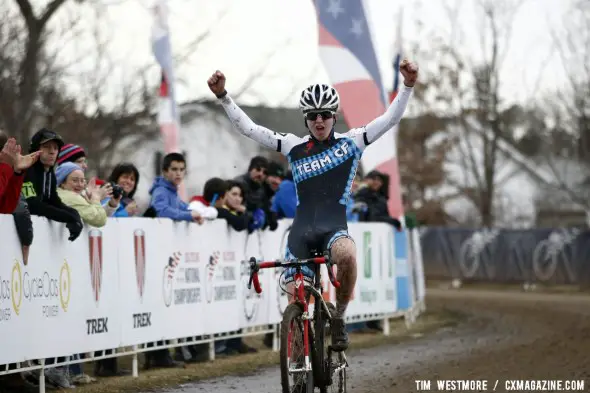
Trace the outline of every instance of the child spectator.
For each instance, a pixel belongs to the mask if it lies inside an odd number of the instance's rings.
[[[58,151],[64,144],[60,136],[53,131],[43,128],[33,135],[31,140],[29,152],[32,153],[40,151],[39,160],[28,169],[26,173],[22,189],[22,193],[28,204],[31,214],[45,217],[51,220],[66,223],[66,226],[70,233],[69,241],[73,241],[82,233],[83,225],[80,216],[76,210],[64,204],[58,196],[56,188],[56,180],[54,169],[56,162]]]
[[[155,179],[150,191],[152,197],[150,205],[155,210],[157,217],[163,217],[178,221],[195,221],[202,225],[203,219],[198,212],[190,209],[188,204],[180,199],[178,192],[178,188],[184,179],[186,172],[186,162],[183,155],[179,153],[169,153],[163,159],[162,168],[163,176],[159,176]]]

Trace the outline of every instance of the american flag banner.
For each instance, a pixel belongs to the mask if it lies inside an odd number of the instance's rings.
[[[370,23],[363,0],[314,0],[318,18],[320,56],[332,83],[340,95],[341,109],[345,120],[350,128],[362,127],[385,112],[387,99],[378,64],[370,29]],[[361,162],[365,173],[374,169],[389,175],[389,194],[388,207],[390,215],[394,217],[403,217],[403,212],[397,158],[395,130],[391,130],[367,148],[364,153]]]
[[[152,51],[154,56],[161,68],[161,79],[159,93],[158,123],[160,127],[163,140],[165,153],[179,152],[179,140],[180,120],[178,107],[175,94],[175,85],[173,61],[168,20],[168,7],[167,0],[156,0],[153,9],[153,22],[151,39]],[[182,198],[184,199],[184,186],[179,191]]]

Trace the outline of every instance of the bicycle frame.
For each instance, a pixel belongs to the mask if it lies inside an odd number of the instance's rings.
[[[305,287],[306,287],[302,270],[302,266],[310,266],[314,271],[315,275],[313,285],[308,285],[307,288],[316,300],[315,310],[318,311],[318,306],[322,308],[327,314],[329,319],[331,317],[330,312],[322,296],[321,273],[321,265],[326,264],[330,281],[332,285],[336,288],[340,287],[340,283],[336,279],[332,269],[332,263],[329,257],[329,253],[325,252],[323,257],[317,257],[305,259],[299,259],[287,262],[279,260],[266,262],[257,262],[254,257],[250,258],[250,277],[248,285],[249,290],[254,283],[255,290],[259,295],[262,291],[257,274],[260,269],[275,268],[281,267],[286,268],[294,267],[296,270],[293,281],[295,286],[294,297],[294,302],[300,303],[303,308],[304,342],[305,370],[291,370],[294,371],[311,371],[309,340],[309,304],[305,295]],[[321,326],[321,313],[319,312],[314,312],[314,318],[317,326]]]

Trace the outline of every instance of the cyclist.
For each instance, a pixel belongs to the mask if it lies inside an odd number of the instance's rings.
[[[253,122],[232,100],[225,89],[226,76],[218,70],[207,80],[210,90],[216,95],[234,126],[241,134],[281,153],[287,157],[296,184],[297,200],[296,213],[288,239],[285,259],[309,258],[311,250],[329,250],[332,260],[337,266],[337,278],[342,285],[336,289],[336,313],[332,321],[332,346],[335,351],[345,351],[348,347],[348,336],[345,326],[345,312],[356,283],[357,276],[355,244],[347,232],[346,208],[353,180],[364,149],[397,124],[401,120],[418,75],[418,66],[404,59],[399,67],[404,79],[404,84],[399,93],[384,114],[362,127],[353,129],[343,134],[334,133],[334,126],[339,105],[339,95],[333,87],[325,84],[313,84],[302,91],[299,103],[309,135],[303,137],[275,132]],[[308,268],[304,268],[305,281],[313,282],[313,272]],[[285,282],[293,282],[294,268],[285,273]]]

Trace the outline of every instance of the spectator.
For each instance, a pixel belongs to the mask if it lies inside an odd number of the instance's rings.
[[[77,210],[83,221],[87,224],[96,227],[103,227],[107,221],[107,213],[100,202],[100,196],[99,188],[92,180],[85,189],[86,183],[83,170],[80,166],[71,162],[66,162],[58,166],[56,173],[56,177],[58,189],[58,194],[63,203]],[[118,207],[118,199],[112,199],[113,203],[111,205],[107,204],[106,207],[113,211]]]
[[[270,162],[267,168],[267,172],[265,181],[265,185],[268,199],[271,200],[273,195],[277,192],[282,181],[285,176],[285,170],[282,165],[276,162]]]
[[[250,232],[260,225],[261,215],[256,217],[246,210],[244,203],[244,192],[242,186],[242,184],[234,180],[228,180],[226,183],[226,190],[222,205],[218,210],[220,211],[219,216],[226,219],[231,226],[238,232],[247,228]]]
[[[263,185],[266,178],[266,173],[268,166],[268,161],[265,157],[259,156],[251,158],[247,173],[237,177],[235,180],[241,182],[245,193],[245,204],[247,210],[253,212],[255,209],[264,207],[266,197]]]
[[[57,194],[56,187],[56,180],[54,169],[59,149],[63,146],[63,142],[60,136],[54,132],[44,128],[33,135],[30,145],[30,153],[40,151],[39,160],[28,169],[26,173],[23,185],[22,192],[28,204],[31,214],[45,217],[51,220],[65,223],[70,235],[69,240],[74,241],[80,234],[83,228],[82,222],[78,212],[74,209],[65,205],[61,200]]]
[[[14,138],[9,138],[0,130],[0,146],[2,146],[0,153],[0,214],[9,214],[13,213],[19,203],[22,186],[24,179],[24,172],[34,164],[38,159],[40,153],[36,152],[26,156],[20,155],[21,147],[16,142]]]
[[[84,171],[86,171],[88,167],[86,154],[84,150],[80,146],[72,144],[65,144],[61,148],[57,158],[57,165],[60,165],[66,162],[71,162],[76,164]]]
[[[281,183],[285,176],[285,169],[280,163],[274,162],[270,162],[267,169],[267,175],[264,183],[264,187],[266,198],[264,205],[265,213],[267,218],[265,226],[262,228],[270,227],[271,230],[275,230],[278,225],[277,221],[278,219],[277,213],[272,210],[272,202],[279,188]]]
[[[361,215],[365,215],[367,211],[367,205],[363,202],[357,202],[355,198],[355,194],[359,188],[361,181],[360,175],[356,174],[351,187],[351,194],[348,201],[347,206],[347,222],[359,222]]]
[[[203,218],[211,220],[218,218],[218,210],[216,207],[222,205],[225,194],[225,182],[219,178],[212,178],[207,181],[204,186],[204,192],[202,196],[194,196],[189,204],[189,208],[194,211],[197,211]]]
[[[169,153],[163,159],[162,167],[163,175],[156,178],[150,190],[152,197],[150,205],[155,210],[157,217],[164,217],[179,221],[195,221],[202,225],[203,219],[198,212],[190,209],[188,204],[180,199],[178,195],[178,187],[182,182],[186,173],[186,163],[182,154],[178,153]]]
[[[405,223],[404,224],[406,228],[411,229],[417,228],[419,225],[415,211],[412,206],[410,200],[406,194],[402,195],[402,200],[404,212],[404,219]]]
[[[180,199],[178,195],[178,187],[184,179],[186,172],[186,162],[184,156],[179,153],[169,153],[163,158],[162,167],[163,176],[156,177],[150,191],[151,196],[150,208],[153,208],[157,217],[163,217],[178,221],[195,221],[201,225],[203,222],[203,217],[196,211],[190,209],[188,204]],[[162,349],[146,352],[146,359],[145,368],[148,369],[154,367],[176,367],[184,365],[173,360],[168,349]]]
[[[226,220],[229,225],[236,231],[241,231],[246,229],[250,232],[261,227],[263,217],[263,213],[261,209],[257,209],[254,214],[247,211],[243,203],[243,191],[240,183],[232,180],[226,181],[219,178],[211,178],[205,185],[204,196],[206,200],[213,194],[221,193],[222,197],[217,201],[216,206],[218,213],[218,217]]]
[[[23,258],[23,263],[27,266],[29,252],[33,239],[33,227],[28,206],[24,198],[21,194],[22,185],[24,180],[24,171],[34,164],[38,159],[40,153],[38,152],[28,156],[22,157],[19,152],[19,147],[16,142],[12,137],[10,144],[8,136],[4,132],[0,130],[0,147],[2,147],[2,151],[0,151],[0,214],[12,214],[19,239]],[[13,170],[15,166],[24,168],[19,171]],[[26,164],[18,165],[19,161]],[[16,205],[13,199],[16,197]],[[12,155],[16,152],[16,156]]]
[[[111,189],[111,195],[120,196],[120,202],[117,209],[112,215],[114,217],[132,217],[138,215],[138,208],[134,198],[140,178],[139,172],[135,165],[131,163],[121,163],[114,168],[103,188],[107,190]],[[103,206],[110,203],[111,198],[109,197],[102,200]],[[113,185],[120,186],[118,187],[113,187]]]
[[[71,162],[78,165],[85,173],[88,168],[86,154],[82,147],[72,144],[65,144],[60,150],[57,160],[57,164],[58,166],[66,162]],[[112,195],[112,189],[109,183],[105,185],[104,181],[94,177],[93,182],[98,186],[100,186],[99,191],[100,199],[102,200]],[[113,212],[113,209],[105,208],[108,214]]]
[[[276,213],[278,219],[285,218],[294,218],[297,205],[297,193],[295,184],[293,181],[292,172],[288,171],[285,177],[281,182],[275,195],[272,200],[271,211]]]
[[[388,211],[387,200],[382,191],[383,184],[385,183],[384,174],[374,170],[368,173],[365,178],[363,184],[359,188],[354,197],[356,202],[361,202],[365,203],[367,207],[366,212],[360,219],[361,221],[378,222],[385,222],[390,224],[400,231],[401,225],[400,221],[390,216]]]

